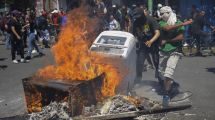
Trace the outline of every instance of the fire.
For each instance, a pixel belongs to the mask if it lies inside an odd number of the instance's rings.
[[[26,97],[27,108],[29,113],[36,112],[40,112],[42,109],[42,97],[41,93],[36,90],[36,88],[31,86],[32,90],[31,88],[31,91],[27,91],[29,92],[25,94],[28,94],[24,97]],[[30,94],[33,93],[35,94]]]
[[[100,54],[89,52],[89,47],[96,36],[95,28],[99,25],[96,19],[90,18],[88,17],[86,8],[80,7],[70,12],[70,13],[67,17],[68,21],[66,26],[64,27],[59,35],[58,42],[52,48],[52,52],[54,55],[56,65],[48,66],[38,72],[39,76],[44,77],[47,79],[73,80],[88,80],[92,79],[101,74],[104,73],[106,74],[105,81],[102,90],[102,95],[106,97],[115,95],[115,90],[118,85],[122,79],[122,72],[115,58],[113,64],[113,60],[109,60]]]

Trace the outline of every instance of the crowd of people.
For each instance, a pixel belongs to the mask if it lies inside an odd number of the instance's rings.
[[[198,56],[203,56],[200,49],[203,42],[210,47],[207,36],[210,36],[204,30],[204,26],[209,26],[213,32],[215,30],[213,26],[208,22],[204,19],[205,11],[203,10],[197,10],[195,6],[192,6],[191,15],[187,20],[180,20],[181,16],[175,13],[177,12],[169,6],[164,6],[158,3],[157,10],[153,13],[149,13],[145,5],[132,5],[131,8],[125,6],[119,7],[114,4],[111,8],[107,9],[102,1],[97,2],[98,5],[100,10],[100,14],[97,15],[103,19],[108,18],[110,19],[103,20],[107,25],[106,30],[115,30],[126,31],[131,33],[138,39],[137,46],[137,77],[134,84],[138,84],[141,80],[144,69],[145,59],[151,67],[155,69],[155,77],[157,78],[162,89],[161,94],[168,96],[171,99],[180,92],[178,91],[179,84],[175,80],[173,76],[178,62],[183,55],[182,49],[183,45],[187,44],[186,37],[186,32],[196,40],[197,51],[195,55]],[[109,17],[105,17],[105,15]]]
[[[135,20],[138,15],[136,13],[136,9],[140,8],[141,9],[149,16],[151,16],[158,22],[162,20],[162,15],[160,14],[160,10],[163,6],[162,4],[158,4],[156,9],[154,13],[150,13],[147,9],[145,5],[136,5],[134,4],[129,7],[124,5],[122,6],[112,5],[112,7],[107,8],[102,0],[97,0],[97,12],[94,12],[102,19],[104,28],[106,30],[117,30],[126,31],[132,33],[134,32],[133,26]],[[192,5],[190,13],[190,16],[185,19],[183,16],[183,20],[182,19],[181,15],[177,11],[173,9],[172,11],[176,14],[177,19],[181,20],[181,21],[187,21],[191,19],[194,21],[192,24],[185,26],[185,30],[184,34],[186,38],[191,37],[194,42],[195,40],[195,46],[197,50],[197,52],[193,55],[198,56],[204,56],[201,51],[202,46],[203,47],[207,47],[210,49],[214,43],[214,39],[208,37],[214,37],[214,26],[206,19],[205,18],[205,11],[197,8],[195,5]],[[186,46],[190,45],[192,41],[184,39],[186,40],[183,41],[183,45]],[[205,26],[211,30],[211,34],[205,32]]]
[[[42,51],[41,47],[42,48],[50,48],[50,46],[54,43],[56,39],[55,39],[60,31],[60,27],[66,24],[66,13],[65,13],[62,8],[60,11],[56,9],[49,13],[42,11],[38,13],[37,15],[35,10],[27,8],[26,10],[21,12],[17,10],[14,10],[1,15],[0,24],[1,30],[1,34],[4,35],[4,38],[6,49],[11,50],[12,62],[17,64],[17,63],[21,62],[22,63],[29,62],[32,58],[32,52],[36,51],[37,52],[39,57],[41,57],[45,55]],[[26,47],[28,51],[26,55],[25,54],[24,50]],[[20,55],[20,60],[17,59],[17,55]]]

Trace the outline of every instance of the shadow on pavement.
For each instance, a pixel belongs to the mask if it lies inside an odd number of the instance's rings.
[[[210,72],[215,73],[215,68],[206,68],[208,72]]]
[[[0,61],[4,61],[8,58],[0,58]]]
[[[4,70],[9,66],[6,65],[0,65],[0,70]]]

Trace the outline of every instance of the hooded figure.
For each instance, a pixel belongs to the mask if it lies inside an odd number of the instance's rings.
[[[177,23],[177,19],[176,15],[171,8],[172,7],[166,6],[162,7],[160,10],[161,18],[166,22],[167,22],[168,25],[175,25],[176,21]]]

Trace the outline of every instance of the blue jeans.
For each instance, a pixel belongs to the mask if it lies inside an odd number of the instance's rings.
[[[5,34],[4,32],[5,36],[6,44],[5,42],[6,49],[10,49],[11,47],[11,35],[9,33],[5,32]]]
[[[36,37],[35,33],[30,33],[28,37],[28,52],[27,56],[31,56],[32,50],[35,48],[37,52],[41,52],[40,51],[36,43]]]

